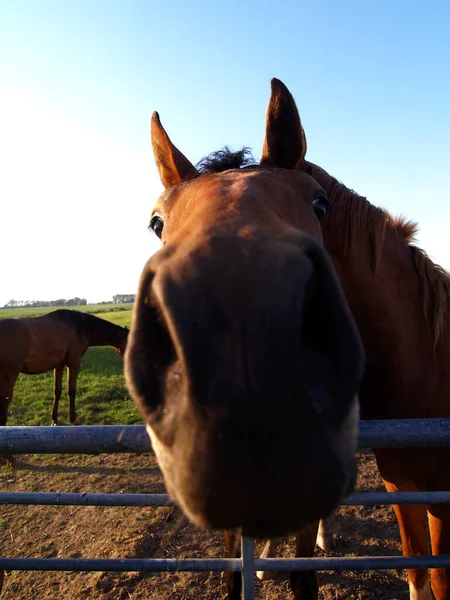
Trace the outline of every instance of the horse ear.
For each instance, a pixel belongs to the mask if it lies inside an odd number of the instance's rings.
[[[294,169],[300,167],[304,159],[307,147],[305,134],[300,119],[297,107],[291,94],[287,88],[280,80],[273,78],[271,82],[271,96],[266,116],[266,133],[260,163],[263,166],[276,167],[288,169]]]
[[[152,116],[151,123],[151,141],[157,168],[163,184],[167,189],[184,181],[198,176],[199,172],[190,162],[173,144],[161,124],[158,113],[155,111]]]

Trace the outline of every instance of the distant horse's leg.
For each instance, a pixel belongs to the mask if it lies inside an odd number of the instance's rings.
[[[8,409],[12,398],[14,387],[18,374],[14,377],[6,377],[4,374],[0,373],[0,426],[6,426],[8,415]],[[15,461],[14,456],[10,455],[0,455],[0,464],[3,459],[12,466],[14,465]]]
[[[283,538],[275,538],[267,541],[262,553],[261,552],[260,558],[264,559],[267,558],[275,558],[280,544]],[[256,574],[259,579],[263,581],[269,580],[274,578],[275,573],[271,571],[257,571]]]
[[[58,417],[58,411],[59,401],[61,396],[62,390],[62,381],[64,369],[64,365],[54,368],[54,398],[52,410],[52,420],[51,425],[57,425]]]
[[[433,555],[450,555],[450,506],[444,505],[431,505],[428,510],[428,515],[431,538],[432,550]],[[446,600],[450,599],[450,569],[433,569],[430,571],[432,592],[437,600]],[[445,486],[441,486],[440,489],[445,489]]]
[[[325,552],[335,548],[336,544],[333,532],[329,530],[329,523],[327,519],[320,520],[318,532],[316,541],[316,545]]]
[[[9,374],[11,373],[5,374],[0,371],[0,426],[5,426],[7,421],[8,414],[8,410],[13,394],[14,386],[19,375],[19,371],[13,375]]]
[[[228,594],[227,596],[228,600],[241,600],[241,592],[242,586],[241,573],[239,572],[226,571],[224,574],[224,578],[226,583]],[[240,549],[240,541],[241,537],[240,534],[234,531],[226,530],[224,532],[224,538],[227,558],[239,558],[241,554]]]
[[[429,554],[428,547],[428,530],[426,522],[426,505],[393,505],[399,525],[402,544],[403,555],[408,556],[426,556]],[[408,569],[408,575],[410,594],[410,600],[432,600],[429,578],[429,573],[427,569]],[[417,491],[416,489],[412,490],[399,489],[392,483],[383,480],[387,491],[389,492],[406,491]],[[442,599],[446,598],[450,600],[450,596],[441,596]]]
[[[9,404],[11,399],[12,398],[5,395],[0,395],[0,426],[5,426],[7,422],[8,410]]]
[[[75,424],[77,419],[77,415],[75,409],[76,386],[78,374],[80,369],[80,363],[68,365],[68,385],[69,407],[69,419],[71,424]]]
[[[290,575],[291,587],[294,593],[295,600],[316,600],[318,597],[318,585],[316,571],[292,571]],[[301,531],[296,533],[296,557],[313,557],[319,524],[319,521]]]
[[[320,520],[316,541],[316,545],[325,552],[336,547],[333,532],[327,531],[328,523],[326,520]],[[282,538],[276,538],[271,540],[268,540],[259,558],[272,558],[276,557]],[[273,579],[275,574],[274,572],[268,571],[257,571],[256,574],[259,579],[263,581]]]

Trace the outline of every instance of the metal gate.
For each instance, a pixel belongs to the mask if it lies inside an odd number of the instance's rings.
[[[234,559],[77,559],[0,558],[0,570],[93,571],[117,571],[160,572],[189,571],[238,571],[242,573],[242,596],[244,600],[255,600],[254,582],[255,571],[273,570],[278,571],[307,570],[358,570],[450,567],[450,556],[437,556],[411,557],[395,556],[348,558],[330,558],[260,559],[254,557],[254,544],[252,539],[243,538],[241,543],[242,557]],[[64,427],[0,427],[0,454],[60,454],[139,453],[152,451],[144,426],[88,426]],[[412,419],[403,420],[362,421],[360,425],[359,448],[425,447],[450,446],[450,419]],[[0,496],[0,504],[96,506],[168,506],[174,504],[166,494],[84,494],[29,492],[2,492]],[[436,491],[432,492],[357,492],[350,495],[342,504],[347,505],[413,504],[450,504],[450,491]]]

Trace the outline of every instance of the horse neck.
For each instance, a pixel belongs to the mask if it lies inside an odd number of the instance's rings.
[[[352,251],[337,243],[331,227],[324,234],[324,244],[332,259],[351,308],[360,326],[367,330],[367,336],[374,340],[389,329],[403,339],[408,336],[410,342],[420,345],[421,351],[432,352],[441,334],[442,325],[433,305],[433,293],[429,281],[422,276],[417,263],[419,257],[415,256],[420,250],[408,246],[398,239],[398,235],[390,229],[385,230],[381,248],[367,240],[360,246],[356,246]]]
[[[450,385],[450,376],[445,375],[443,366],[450,360],[448,309],[450,297],[450,277],[438,266],[433,264],[423,251],[410,244],[416,229],[413,224],[394,219],[387,213],[372,205],[317,167],[313,175],[324,188],[333,208],[324,227],[324,244],[332,259],[359,329],[366,349],[366,374],[362,402],[363,418],[386,418],[405,411],[405,407],[399,407],[403,399],[415,397],[412,404],[418,412],[409,416],[430,415],[430,398],[437,394],[439,386]],[[424,405],[416,396],[422,392]]]
[[[88,339],[89,346],[108,346],[119,347],[121,339],[121,328],[118,326],[105,320],[101,320],[91,321],[88,325],[85,325],[84,332],[85,335]]]

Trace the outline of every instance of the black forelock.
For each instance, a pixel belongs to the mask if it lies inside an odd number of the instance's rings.
[[[249,147],[244,147],[240,150],[233,152],[227,145],[223,149],[211,153],[199,161],[196,166],[197,170],[201,173],[217,173],[232,169],[239,169],[248,166],[257,164]]]

